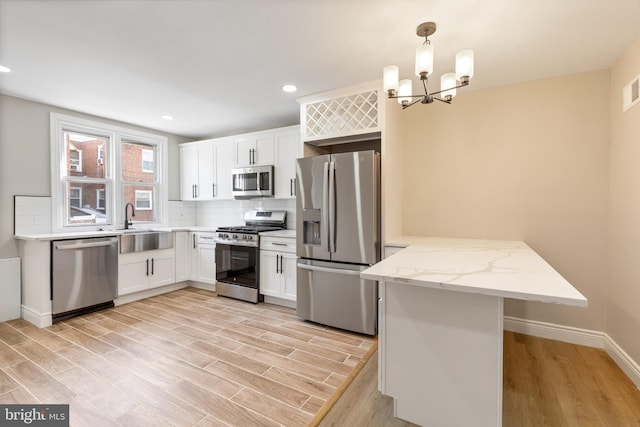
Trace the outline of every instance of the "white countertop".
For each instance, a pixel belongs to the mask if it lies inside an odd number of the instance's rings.
[[[404,236],[386,244],[407,247],[362,272],[361,277],[367,279],[403,283],[420,286],[509,298],[586,307],[588,300],[532,249],[522,241],[505,241]]]
[[[107,229],[103,230],[83,231],[75,231],[54,233],[32,234],[17,234],[12,237],[21,240],[49,240],[72,239],[76,239],[109,236],[117,236],[126,234],[125,230],[121,229]],[[187,227],[182,226],[178,227],[166,227],[134,228],[128,229],[132,232],[161,231],[193,231],[198,232],[215,231],[215,227],[200,227],[196,226],[192,227]]]
[[[118,236],[126,233],[121,229],[109,230],[79,231],[55,233],[31,234],[15,234],[14,238],[22,240],[47,240],[76,239],[109,236]],[[179,231],[206,232],[215,232],[217,227],[205,226],[179,226],[177,227],[152,227],[148,229],[142,228],[132,228],[131,231]],[[259,234],[265,236],[277,237],[296,238],[295,230],[276,230],[278,231],[264,232]]]
[[[286,229],[282,230],[278,230],[274,231],[262,232],[261,231],[260,236],[271,237],[276,237],[295,238],[296,236],[296,230],[289,229]]]

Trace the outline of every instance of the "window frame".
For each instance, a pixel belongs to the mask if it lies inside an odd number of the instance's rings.
[[[88,231],[106,228],[121,229],[124,223],[124,202],[121,157],[122,143],[132,141],[155,146],[155,198],[156,220],[145,224],[150,226],[162,226],[168,222],[168,137],[104,123],[51,112],[50,116],[52,227],[52,232]],[[77,132],[107,138],[108,142],[103,152],[105,168],[105,183],[104,196],[106,223],[84,224],[74,224],[68,222],[69,205],[66,188],[69,181],[76,182],[96,182],[90,178],[67,176],[66,150],[63,132]]]

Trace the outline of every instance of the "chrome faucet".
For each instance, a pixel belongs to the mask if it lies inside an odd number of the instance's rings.
[[[131,206],[131,217],[135,217],[135,209],[133,204],[129,202],[125,204],[125,215],[124,228],[127,229],[133,224],[130,218],[127,216],[128,212],[128,207]]]

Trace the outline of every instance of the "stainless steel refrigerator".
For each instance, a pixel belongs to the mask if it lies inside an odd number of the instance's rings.
[[[375,281],[360,279],[360,272],[380,260],[380,155],[373,151],[363,151],[318,156],[298,159],[296,172],[297,184],[296,213],[297,247],[297,316],[303,319],[347,330],[373,335],[377,334],[377,285]]]

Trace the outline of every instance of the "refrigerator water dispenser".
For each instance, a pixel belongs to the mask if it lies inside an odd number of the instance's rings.
[[[313,245],[320,246],[321,244],[320,232],[321,226],[321,209],[303,209],[303,243],[306,245]]]

